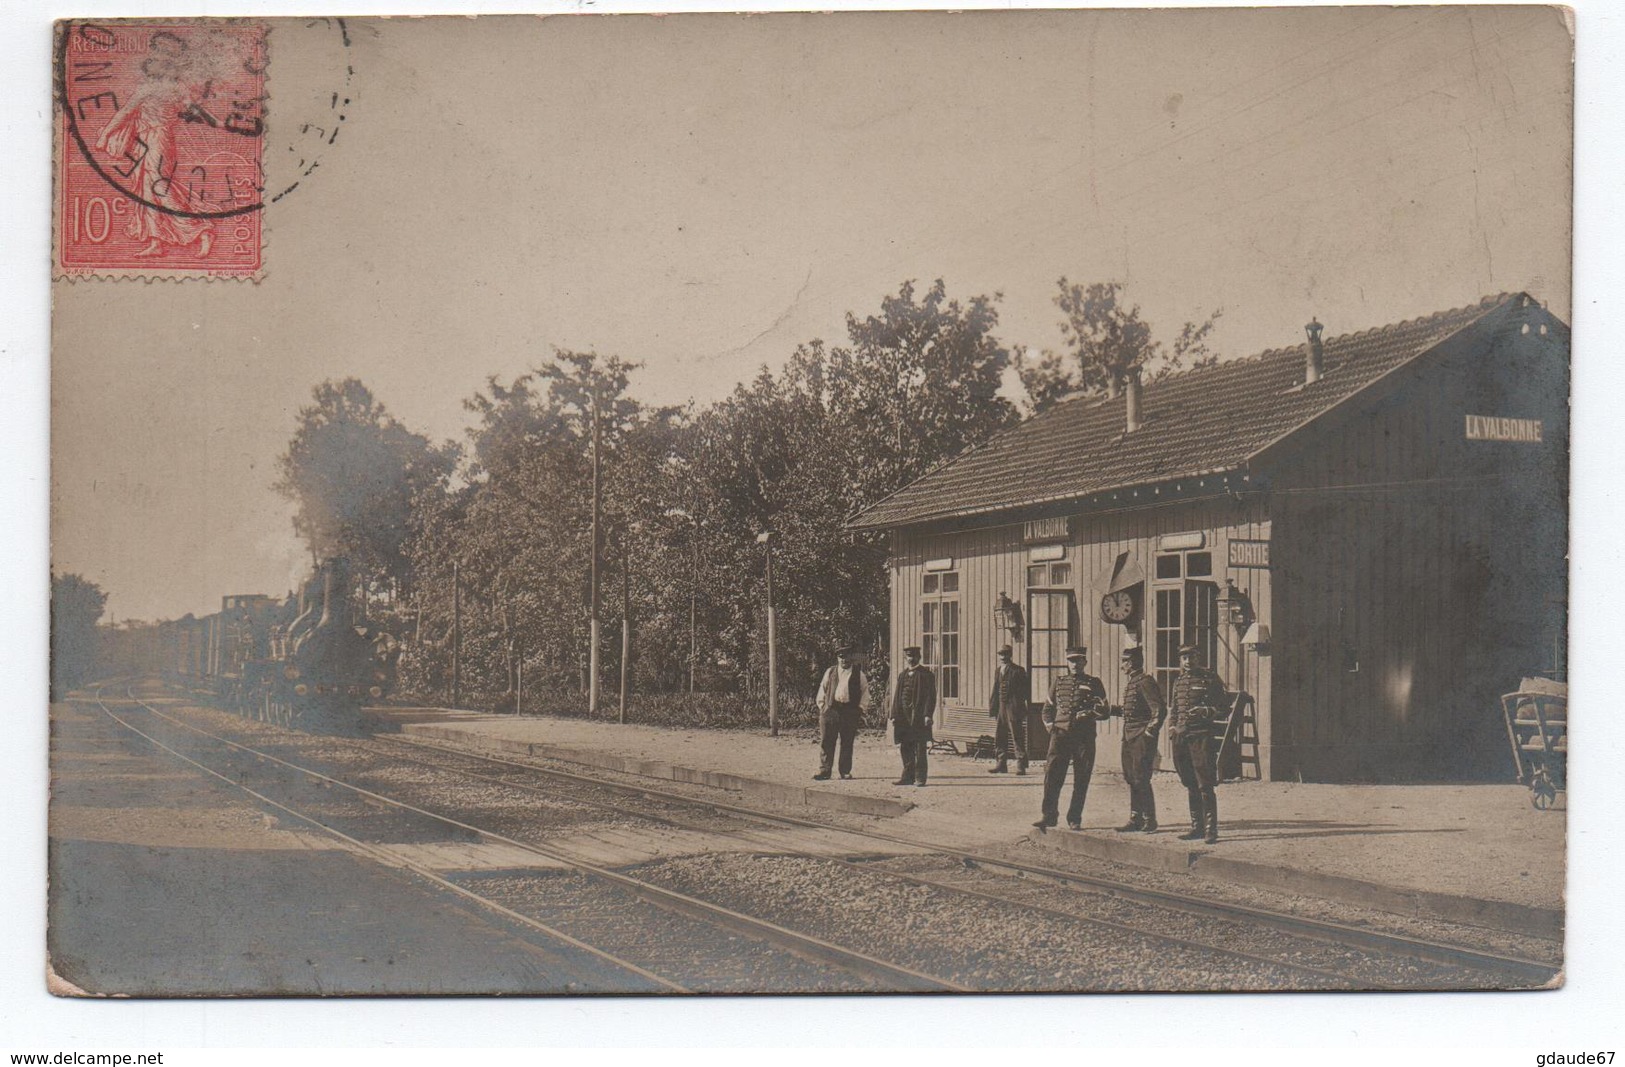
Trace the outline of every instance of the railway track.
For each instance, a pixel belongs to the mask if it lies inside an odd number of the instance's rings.
[[[995,871],[1022,878],[1075,888],[1129,904],[1171,909],[1192,917],[1271,930],[1343,949],[1414,959],[1445,966],[1489,973],[1520,984],[1542,985],[1552,980],[1559,970],[1547,962],[1427,939],[1360,928],[1351,925],[1150,888],[1006,859],[877,831],[846,828],[843,832],[879,845],[927,851],[957,862],[966,871]],[[600,778],[416,739],[392,738],[386,742],[512,768],[540,776],[695,807],[702,807],[772,825],[822,829],[826,824],[647,786],[608,782]],[[1012,903],[1015,899],[966,884],[965,876],[945,879],[899,871],[886,872],[921,885],[935,885]],[[1114,925],[1102,919],[1071,915],[1074,919]],[[875,860],[847,866],[879,869]],[[1024,902],[1043,911],[1043,906],[1022,894]]]
[[[1549,964],[1113,882],[867,830],[838,829],[850,842],[845,856],[812,853],[785,847],[785,830],[832,832],[825,824],[637,784],[611,782],[570,771],[413,740],[374,738],[366,742],[344,741],[363,759],[389,758],[424,769],[527,794],[559,808],[605,812],[670,827],[674,833],[713,834],[735,853],[743,846],[760,850],[750,861],[724,853],[656,865],[635,875],[590,865],[563,849],[520,839],[383,795],[203,730],[142,703],[148,713],[259,759],[456,828],[461,832],[525,848],[580,873],[582,879],[695,918],[705,915],[722,927],[855,975],[863,988],[945,990],[973,988],[1012,988],[985,976],[972,956],[931,966],[910,943],[887,944],[884,936],[866,938],[861,960],[837,959],[852,948],[836,944],[846,924],[838,916],[818,915],[796,882],[817,886],[838,874],[867,888],[859,901],[927,893],[944,914],[963,917],[971,906],[1086,943],[1109,963],[1116,956],[1130,972],[1136,959],[1198,961],[1185,974],[1245,973],[1264,977],[1260,988],[1351,989],[1539,985],[1556,973]],[[1204,978],[1189,983],[1164,981],[1149,988],[1247,988],[1255,983]],[[536,893],[503,883],[482,889],[487,899],[508,889],[531,901],[522,909],[534,919]],[[628,811],[628,798],[659,809]],[[742,868],[753,866],[768,877],[750,877]],[[914,956],[912,966],[892,962]]]
[[[298,807],[245,784],[240,765],[235,777],[189,755],[111,709],[98,690],[96,703],[110,719],[174,758],[239,789],[274,811],[340,839],[348,846],[383,863],[403,867],[520,925],[623,969],[632,980],[627,987],[603,992],[895,991],[924,992],[966,991],[965,987],[808,936],[650,883],[590,864],[562,852],[480,828],[352,784],[210,732],[158,710],[130,693],[130,701],[156,718],[237,753],[330,789],[344,790],[372,805],[434,822],[475,837],[534,854],[579,876],[579,883],[596,883],[551,910],[574,926],[592,931],[592,942],[470,888],[384,844],[366,840],[335,825],[337,821],[331,805],[315,797]],[[752,982],[735,989],[710,984],[718,978],[697,982],[669,974],[717,956],[716,947],[725,945],[734,954],[727,963]],[[649,904],[691,923],[650,922],[646,913],[628,922],[632,902]],[[782,983],[787,974],[806,982],[783,990],[754,980],[770,976]],[[654,967],[627,958],[632,954],[649,955],[651,947],[658,958]],[[740,953],[740,939],[777,952]],[[810,971],[780,957],[786,955],[813,965]]]

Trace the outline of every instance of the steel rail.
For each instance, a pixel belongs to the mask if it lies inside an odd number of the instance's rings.
[[[971,987],[908,968],[602,867],[565,852],[516,839],[390,797],[282,759],[169,716],[142,701],[130,689],[130,698],[159,718],[270,763],[347,790],[379,803],[441,822],[489,840],[525,850],[630,891],[656,905],[754,937],[813,962],[833,966],[870,980],[888,984],[888,990],[914,992],[975,992]]]
[[[451,768],[415,757],[398,757],[415,764],[482,781],[563,798],[588,807],[606,810],[685,830],[698,831],[719,838],[750,841],[782,854],[834,864],[862,874],[933,888],[1058,919],[1086,925],[1199,952],[1306,974],[1320,979],[1347,984],[1349,975],[1305,964],[1290,962],[1241,950],[1193,940],[1097,916],[1071,912],[917,874],[894,871],[865,862],[787,847],[763,833],[716,829],[659,814],[623,811],[606,802],[589,800],[577,796],[462,769]],[[708,800],[683,798],[687,807],[707,807]],[[865,837],[861,832],[825,826],[820,829]],[[636,786],[620,787],[624,792],[642,791]],[[612,784],[593,781],[594,785],[618,788]],[[657,790],[651,799],[666,799]],[[937,850],[925,846],[922,850],[929,853]],[[1378,988],[1411,988],[1383,986]]]
[[[1152,903],[1208,917],[1243,921],[1345,948],[1372,950],[1442,964],[1503,973],[1537,985],[1549,984],[1560,972],[1560,968],[1543,961],[1507,955],[1406,935],[1367,930],[1330,920],[1292,915],[1237,903],[1220,902],[1150,887],[1127,886],[1109,879],[999,858],[946,845],[868,830],[832,827],[843,832],[894,845],[902,845],[1025,876],[1046,879],[1136,901]],[[593,776],[536,765],[423,740],[396,737],[396,743],[429,749],[660,799],[678,801],[765,822],[828,830],[829,824],[759,810],[712,799],[692,797],[656,787],[612,782]]]
[[[166,744],[113,712],[102,699],[102,689],[98,688],[95,695],[96,703],[110,719],[169,755],[251,796],[259,802],[339,839],[352,849],[388,866],[401,866],[502,916],[558,940],[675,993],[691,992],[687,988],[577,939],[555,928],[517,912],[454,883],[427,867],[386,848],[365,842],[323,823],[319,820],[273,799],[213,769]],[[137,699],[144,707],[163,718],[168,718]]]

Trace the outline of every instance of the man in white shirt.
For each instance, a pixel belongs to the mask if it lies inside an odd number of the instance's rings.
[[[821,762],[819,772],[813,776],[816,781],[830,780],[834,768],[837,742],[840,748],[839,771],[842,779],[852,779],[853,746],[869,693],[864,674],[855,657],[855,651],[850,645],[837,649],[838,663],[826,671],[821,682],[817,701],[821,727]]]

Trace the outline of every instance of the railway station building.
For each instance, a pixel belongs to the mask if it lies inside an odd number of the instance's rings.
[[[850,528],[890,533],[891,648],[919,643],[939,679],[938,739],[972,747],[994,732],[987,712],[997,649],[1008,643],[1032,674],[1034,702],[1043,701],[1071,643],[1083,643],[1114,704],[1122,699],[1121,650],[1136,644],[1167,691],[1184,642],[1197,642],[1236,698],[1236,713],[1221,759],[1233,775],[1300,781],[1512,780],[1512,760],[1498,699],[1530,675],[1564,679],[1566,639],[1569,329],[1524,293],[1335,337],[1312,321],[1303,342],[1145,384],[1130,379],[1117,396],[1069,399],[964,453],[852,517]],[[1116,720],[1101,727],[1102,753],[1119,734]]]

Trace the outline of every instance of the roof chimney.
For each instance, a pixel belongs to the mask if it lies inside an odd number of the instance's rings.
[[[1133,433],[1142,426],[1142,397],[1141,372],[1139,367],[1133,367],[1125,373],[1126,411],[1126,432]]]
[[[1311,322],[1305,326],[1309,346],[1305,367],[1304,385],[1313,384],[1323,376],[1324,364],[1324,353],[1321,337],[1323,326],[1313,317]]]

